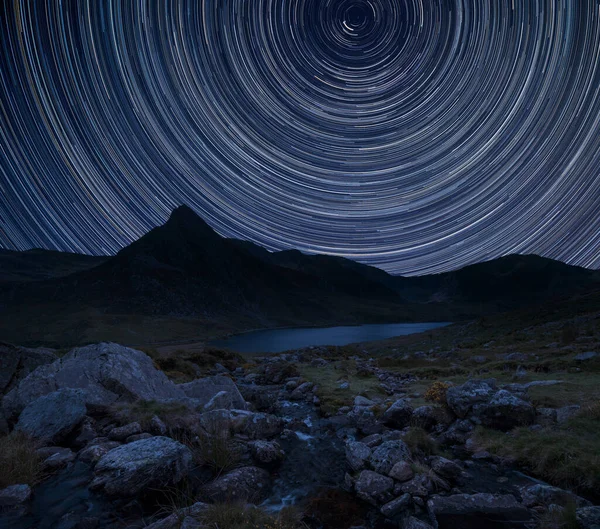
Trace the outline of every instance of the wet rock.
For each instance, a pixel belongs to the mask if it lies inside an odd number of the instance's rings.
[[[252,413],[247,416],[247,419],[244,424],[243,433],[253,439],[268,439],[280,434],[282,432],[284,423],[280,417],[274,415],[263,413]]]
[[[411,503],[411,498],[410,494],[405,494],[389,502],[382,506],[380,510],[381,514],[388,518],[392,518],[408,508]]]
[[[533,424],[535,417],[535,410],[532,405],[505,390],[499,390],[488,402],[473,405],[473,414],[480,418],[482,424],[491,428],[506,431],[518,426],[523,426]]]
[[[285,453],[277,441],[270,441],[258,440],[249,443],[250,450],[252,455],[257,462],[265,464],[270,464],[283,459]]]
[[[28,501],[32,493],[30,486],[25,484],[18,484],[16,485],[12,485],[1,490],[0,491],[0,508],[9,508],[14,507]]]
[[[535,484],[521,489],[522,502],[526,507],[542,506],[546,507],[553,504],[559,505],[564,507],[569,504],[574,504],[579,507],[590,506],[590,502],[569,491],[548,485],[542,484]]]
[[[154,488],[167,487],[177,483],[186,476],[189,471],[192,459],[192,455],[188,448],[178,442],[166,437],[159,436],[117,447],[105,454],[98,462],[95,468],[96,476],[89,488],[102,489],[109,495],[128,496],[134,496],[146,488]]]
[[[594,506],[592,507],[586,507],[577,509],[576,514],[576,518],[579,525],[580,529],[600,529],[600,506]]]
[[[424,429],[430,433],[438,428],[448,427],[453,422],[454,418],[450,412],[445,407],[437,406],[427,405],[416,408],[413,413],[411,420],[411,423]]]
[[[393,479],[376,472],[368,470],[363,470],[355,482],[355,490],[358,497],[375,506],[387,503],[392,499],[392,492],[394,485]]]
[[[465,418],[474,406],[490,400],[497,390],[495,378],[485,380],[470,380],[461,385],[448,388],[446,395],[448,405],[453,412],[460,418]]]
[[[389,472],[389,476],[398,481],[403,482],[411,480],[414,476],[414,473],[409,463],[405,461],[402,461],[395,464]]]
[[[517,502],[513,495],[497,495],[482,493],[473,495],[461,494],[446,496],[434,496],[428,501],[427,506],[435,529],[454,529],[458,527],[462,529],[504,529],[509,526],[513,529],[525,528],[531,519],[531,515],[525,507]]]
[[[411,457],[410,451],[407,445],[401,440],[391,440],[383,443],[374,450],[369,460],[369,462],[374,471],[383,474],[389,474],[395,464],[401,461],[408,461]]]
[[[453,461],[447,459],[443,457],[436,456],[432,458],[430,463],[432,469],[435,473],[444,478],[451,480],[456,480],[462,473],[462,468],[457,464]]]
[[[39,366],[49,364],[55,361],[58,357],[47,349],[32,349],[0,343],[0,395],[9,391],[13,388],[24,378]]]
[[[229,377],[223,376],[214,376],[200,379],[184,384],[177,386],[184,392],[187,397],[195,399],[199,401],[199,406],[206,411],[217,409],[246,409],[246,403],[240,392],[235,384]]]
[[[155,368],[152,359],[140,351],[112,343],[102,343],[74,349],[61,358],[50,364],[42,365],[24,379],[3,398],[3,407],[8,416],[15,416],[28,405],[42,396],[64,388],[85,390],[85,402],[88,407],[106,407],[118,399],[131,400],[155,400],[186,397],[184,392],[168,379],[164,373]]]
[[[59,442],[69,435],[83,420],[86,414],[85,400],[81,390],[63,389],[41,397],[27,405],[19,417],[15,429],[39,440],[44,443]]]
[[[409,425],[413,412],[413,408],[406,399],[399,399],[392,404],[383,414],[382,419],[386,426],[397,429],[401,429],[408,425]]]
[[[91,464],[95,464],[106,454],[111,450],[120,446],[119,442],[110,441],[112,442],[108,442],[90,445],[83,449],[78,453],[78,458],[83,462]]]
[[[242,501],[252,503],[259,503],[267,496],[271,482],[269,474],[266,470],[256,467],[249,466],[235,469],[217,479],[202,488],[202,496],[208,500],[213,502],[236,501]]]
[[[401,525],[401,529],[433,529],[431,525],[425,522],[414,517],[410,516],[404,520]]]
[[[48,447],[46,448],[42,448],[36,451],[37,454],[44,459],[43,464],[44,467],[49,470],[56,470],[65,466],[75,460],[76,456],[74,452],[71,449],[62,447]]]
[[[120,427],[116,427],[109,431],[108,435],[109,439],[117,441],[124,441],[128,437],[133,435],[140,434],[142,431],[141,425],[137,422],[133,422],[126,425]]]
[[[357,471],[364,469],[369,458],[370,458],[372,451],[367,445],[361,442],[350,441],[346,445],[345,449],[346,459],[352,470]]]

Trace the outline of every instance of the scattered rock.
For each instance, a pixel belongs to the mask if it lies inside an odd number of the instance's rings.
[[[414,476],[414,473],[409,463],[405,461],[401,461],[394,465],[389,473],[389,476],[398,481],[403,482],[411,480]]]
[[[364,469],[368,460],[371,456],[372,451],[367,445],[361,442],[350,441],[346,445],[345,449],[346,459],[352,470],[357,471]]]
[[[535,417],[535,410],[533,406],[527,402],[517,397],[505,390],[500,390],[487,402],[473,405],[473,414],[480,418],[482,424],[491,428],[507,431],[515,427],[533,424]]]
[[[109,495],[128,496],[134,496],[147,487],[167,487],[177,483],[188,473],[192,459],[192,455],[188,448],[178,442],[166,437],[159,436],[120,446],[111,450],[100,459],[95,468],[96,476],[89,488],[102,489]]]
[[[219,375],[195,380],[178,386],[184,392],[187,397],[192,398],[199,401],[199,406],[206,411],[217,409],[246,409],[246,403],[240,392],[234,382],[228,377]]]
[[[266,470],[256,467],[249,466],[235,469],[220,477],[202,488],[202,496],[213,502],[236,501],[243,501],[251,503],[259,503],[267,496],[271,481],[269,474]]]
[[[577,509],[576,514],[576,518],[579,525],[580,529],[600,529],[600,506],[595,506],[593,507],[586,507]]]
[[[41,397],[27,405],[21,414],[17,423],[15,429],[39,440],[44,443],[59,442],[71,433],[83,420],[86,414],[85,400],[82,391],[70,389],[62,389]]]
[[[48,447],[39,449],[36,451],[38,455],[44,459],[43,464],[46,469],[51,470],[55,470],[63,467],[75,460],[76,456],[74,452],[71,449],[62,447]]]
[[[251,453],[257,462],[265,464],[273,463],[282,459],[285,454],[280,445],[277,441],[256,440],[249,443]]]
[[[93,444],[81,450],[78,455],[78,458],[82,461],[86,463],[95,464],[106,454],[111,450],[120,446],[120,443],[112,441],[108,441],[104,443]]]
[[[32,349],[10,345],[11,344],[0,343],[0,395],[9,391],[13,388],[24,378],[38,367],[47,364],[54,362],[58,357],[50,351],[46,349]]]
[[[401,529],[433,529],[431,525],[414,517],[410,516],[403,521],[401,525]]]
[[[141,425],[137,422],[133,422],[126,425],[120,427],[116,427],[109,431],[108,435],[109,439],[117,441],[123,441],[130,436],[138,434],[142,432]]]
[[[448,405],[453,412],[460,418],[465,418],[476,404],[484,403],[490,400],[497,390],[495,378],[485,380],[470,380],[461,385],[448,388],[446,395]]]
[[[410,494],[405,494],[387,503],[381,507],[380,511],[384,516],[388,518],[392,518],[403,511],[408,508],[411,503],[411,498]]]
[[[588,352],[580,353],[575,356],[573,360],[580,361],[585,361],[590,360],[597,357],[598,353],[596,352],[590,351]]]
[[[577,414],[580,410],[580,405],[571,405],[560,408],[556,410],[556,415],[557,423],[561,425]]]
[[[424,429],[429,432],[434,431],[438,426],[443,427],[447,427],[452,423],[454,419],[451,413],[444,407],[438,406],[427,405],[416,408],[413,413],[411,420],[411,423]]]
[[[430,478],[424,474],[418,474],[410,480],[406,482],[397,484],[394,490],[394,494],[403,493],[408,493],[413,496],[427,497],[433,490],[433,484]]]
[[[462,469],[459,465],[454,462],[443,457],[436,456],[432,458],[430,463],[433,471],[437,474],[442,477],[450,480],[454,480],[458,478],[462,473]]]
[[[130,443],[142,440],[149,439],[153,437],[151,434],[147,433],[141,433],[139,434],[135,434],[130,436],[125,439],[125,443]]]
[[[393,403],[384,413],[382,418],[384,423],[391,428],[402,429],[409,424],[414,410],[406,399],[400,399]]]
[[[548,485],[542,484],[534,484],[521,490],[522,502],[526,507],[543,506],[547,507],[553,504],[559,505],[564,507],[569,504],[574,504],[578,507],[590,506],[591,504],[586,500],[569,491]]]

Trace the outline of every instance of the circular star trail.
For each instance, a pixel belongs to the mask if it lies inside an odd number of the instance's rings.
[[[135,0],[4,1],[0,18],[0,247],[18,249],[41,247],[97,254],[113,253],[165,219],[174,206],[188,203],[222,235],[252,240],[270,249],[293,248],[350,257],[400,274],[436,273],[509,253],[535,253],[590,267],[600,267],[600,7],[597,0],[212,0],[169,1]]]

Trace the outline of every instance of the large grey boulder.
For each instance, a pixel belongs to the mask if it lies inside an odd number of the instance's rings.
[[[522,501],[524,505],[528,507],[541,506],[547,507],[553,504],[563,506],[571,504],[581,507],[591,506],[590,502],[569,491],[548,485],[539,483],[526,487],[521,490]]]
[[[62,389],[41,397],[29,404],[22,412],[16,425],[15,429],[45,443],[59,442],[65,439],[83,420],[86,414],[85,398],[82,390]]]
[[[396,516],[405,510],[410,506],[411,502],[411,495],[406,493],[399,497],[389,502],[382,506],[380,510],[381,514],[388,518],[392,518]]]
[[[535,420],[535,410],[532,405],[505,390],[500,390],[494,394],[490,400],[484,403],[476,404],[473,408],[473,414],[479,418],[484,426],[505,431],[509,430],[515,427],[529,425],[533,424]]]
[[[73,349],[59,360],[39,367],[25,378],[3,398],[3,407],[8,416],[18,415],[26,406],[43,395],[65,388],[84,389],[87,406],[106,406],[119,399],[132,401],[140,399],[145,400],[175,399],[187,396],[184,392],[168,379],[165,374],[155,368],[152,359],[140,351],[112,343],[102,343]]]
[[[225,376],[213,376],[191,381],[193,382],[177,385],[185,394],[189,398],[196,399],[199,403],[200,407],[206,411],[217,409],[246,409],[246,403],[234,382],[229,378]]]
[[[355,491],[358,497],[375,506],[385,504],[392,500],[392,492],[394,487],[394,483],[393,479],[373,471],[367,470],[363,470],[360,474],[355,483]]]
[[[580,528],[583,529],[600,529],[600,506],[594,506],[592,507],[586,507],[577,509],[576,514],[576,518]]]
[[[54,362],[58,357],[48,349],[32,349],[10,345],[11,344],[0,343],[0,394],[6,393],[18,384],[19,381],[40,366]]]
[[[349,441],[345,447],[346,460],[353,471],[358,471],[364,469],[369,458],[370,458],[372,451],[368,446],[361,442]]]
[[[475,495],[459,494],[448,496],[434,496],[427,503],[429,513],[435,529],[454,529],[458,527],[462,529],[505,529],[509,526],[513,529],[526,528],[531,519],[531,513],[511,495],[496,495],[484,493],[474,494]]]
[[[458,417],[463,418],[467,416],[473,407],[478,404],[488,402],[496,392],[497,388],[495,379],[488,379],[484,380],[470,380],[461,385],[448,388],[446,395],[447,404],[450,408]]]
[[[133,496],[148,488],[164,488],[175,484],[182,480],[189,472],[192,459],[192,454],[186,446],[170,438],[158,436],[123,445],[113,449],[100,458],[95,468],[95,477],[89,488],[104,490],[107,494],[115,496]]]
[[[401,429],[409,425],[413,412],[413,408],[406,399],[399,399],[392,404],[384,413],[382,418],[384,423],[387,426],[397,429]]]
[[[242,501],[250,503],[259,503],[267,496],[271,483],[270,475],[266,470],[252,466],[248,466],[235,469],[204,486],[201,492],[203,498],[216,503]]]
[[[283,432],[284,422],[282,418],[274,415],[257,412],[252,412],[245,410],[229,410],[221,409],[203,413],[199,415],[199,422],[201,426],[206,432],[211,433],[227,431],[248,436],[251,440],[260,439],[269,439]]]
[[[369,462],[374,471],[383,474],[388,475],[396,463],[410,460],[411,456],[408,446],[401,440],[391,440],[383,443],[374,450],[369,460]]]

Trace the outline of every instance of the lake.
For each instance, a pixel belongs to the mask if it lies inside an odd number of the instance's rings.
[[[210,345],[229,349],[242,353],[274,353],[311,346],[339,345],[379,340],[422,332],[449,325],[451,322],[434,322],[428,323],[369,324],[354,326],[341,326],[321,328],[292,328],[255,331],[237,335],[221,340],[211,341]]]

